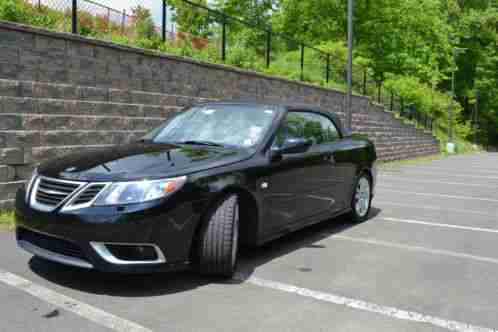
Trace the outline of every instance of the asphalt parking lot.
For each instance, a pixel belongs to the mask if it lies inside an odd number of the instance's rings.
[[[36,259],[16,248],[12,233],[0,233],[0,331],[144,331],[449,331],[498,331],[498,154],[486,154],[453,157],[414,166],[394,167],[380,172],[377,192],[369,220],[361,224],[351,224],[344,218],[336,218],[284,237],[256,250],[243,253],[237,277],[228,281],[206,279],[189,272],[143,276],[123,276],[76,270]]]

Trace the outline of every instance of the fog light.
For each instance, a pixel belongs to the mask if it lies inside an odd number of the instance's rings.
[[[118,259],[126,261],[154,261],[158,259],[157,252],[153,246],[145,245],[130,245],[110,244],[106,245],[111,254],[113,255]]]
[[[112,243],[90,242],[90,244],[97,254],[103,259],[111,264],[124,265],[156,264],[165,263],[166,261],[164,254],[160,248],[156,244]]]

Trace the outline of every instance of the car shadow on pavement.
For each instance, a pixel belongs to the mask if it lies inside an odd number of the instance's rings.
[[[266,264],[279,257],[284,256],[300,249],[305,248],[320,250],[326,249],[325,245],[318,243],[322,240],[345,231],[351,228],[358,226],[363,223],[354,223],[346,216],[341,216],[324,221],[295,232],[291,233],[257,248],[248,249],[242,250],[238,271],[238,278],[231,282],[242,282],[253,274],[256,268]],[[368,218],[364,223],[368,222],[381,213],[381,210],[372,206]],[[305,267],[296,267],[296,271],[303,272],[311,272],[312,269]]]
[[[91,270],[82,269],[65,266],[35,257],[32,257],[29,263],[30,269],[39,276],[49,281],[62,286],[88,293],[122,297],[141,297],[158,296],[188,291],[209,284],[213,280],[206,279],[192,271],[186,271],[166,273],[140,274],[129,274],[107,273]]]
[[[236,278],[230,280],[215,278],[208,278],[201,276],[194,271],[133,275],[106,273],[69,267],[34,257],[29,260],[29,267],[34,273],[47,280],[61,286],[89,293],[121,297],[142,297],[159,296],[189,291],[212,283],[221,284],[239,284],[251,276],[258,267],[268,263],[277,258],[288,254],[300,249],[305,248],[320,250],[327,249],[324,245],[317,243],[324,239],[359,225],[350,221],[347,217],[342,216],[324,221],[289,234],[268,243],[258,248],[242,249]],[[379,214],[382,210],[372,207],[367,222]],[[311,268],[303,267],[296,267],[296,271],[305,272],[311,272]]]

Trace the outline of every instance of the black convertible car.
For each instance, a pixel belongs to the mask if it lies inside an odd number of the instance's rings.
[[[230,101],[204,104],[192,107],[169,120],[138,142],[93,152],[74,154],[42,164],[34,173],[24,188],[18,191],[16,201],[16,235],[19,246],[37,256],[64,264],[110,272],[141,273],[179,269],[195,266],[205,275],[231,276],[236,268],[239,245],[256,246],[308,225],[342,214],[348,213],[354,221],[363,221],[368,215],[376,181],[376,150],[368,139],[356,138],[344,131],[337,116],[315,108],[259,102],[240,102]]]

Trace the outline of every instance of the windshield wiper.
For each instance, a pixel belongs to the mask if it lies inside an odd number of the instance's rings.
[[[184,141],[174,142],[177,144],[196,145],[212,146],[219,147],[224,147],[224,145],[222,144],[209,141],[195,140],[187,140],[189,141]]]

